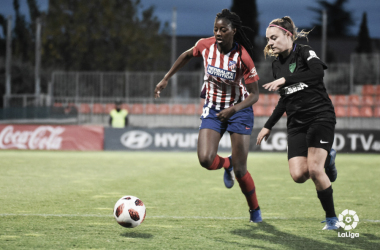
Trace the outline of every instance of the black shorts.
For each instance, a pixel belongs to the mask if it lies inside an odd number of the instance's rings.
[[[333,145],[334,137],[335,124],[331,122],[314,122],[309,126],[299,129],[288,131],[288,160],[294,157],[299,156],[303,156],[307,157],[309,147],[322,148],[326,150],[329,153]]]

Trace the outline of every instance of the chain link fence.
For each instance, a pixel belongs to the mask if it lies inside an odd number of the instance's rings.
[[[203,101],[199,97],[204,75],[204,71],[194,72],[187,72],[179,71],[170,81],[166,89],[161,92],[161,98],[154,99],[154,88],[164,76],[166,72],[53,72],[50,81],[47,93],[39,96],[24,94],[4,96],[4,101],[12,107],[47,106],[64,107],[65,109],[74,108],[78,110],[78,123],[107,124],[109,111],[113,108],[116,100],[122,101],[133,117],[131,124],[137,126],[188,126],[195,127],[199,122],[199,116],[202,111]],[[337,117],[347,120],[346,124],[358,124],[362,126],[373,123],[380,127],[378,123],[380,115],[380,54],[351,54],[351,63],[341,63],[329,64],[325,74],[324,81],[328,92],[336,109]],[[256,64],[257,70],[260,77],[259,86],[273,80],[270,60]],[[266,103],[262,101],[254,105],[261,112],[255,110],[255,116],[267,118],[273,109],[273,103]],[[261,100],[273,100],[274,94],[260,88]],[[177,121],[172,121],[173,117],[177,117]]]

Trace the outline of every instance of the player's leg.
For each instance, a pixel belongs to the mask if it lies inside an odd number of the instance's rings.
[[[333,190],[329,179],[325,172],[324,168],[326,159],[331,149],[334,138],[334,129],[335,125],[331,123],[315,123],[310,126],[307,136],[308,150],[308,166],[310,177],[313,181],[316,187],[318,197],[325,212],[326,216],[326,224],[323,229],[331,230],[340,228],[335,212],[333,197]]]
[[[202,120],[199,132],[198,141],[198,145],[197,149],[199,162],[205,168],[209,170],[214,170],[222,168],[222,167],[227,168],[230,166],[230,161],[228,157],[220,157],[217,153],[219,142],[226,129],[226,125],[219,120],[216,115],[219,112],[214,109],[208,107],[204,107],[202,116],[201,117]]]
[[[324,170],[324,166],[325,160],[327,156],[327,151],[322,148],[309,147],[308,150],[307,164],[310,176],[310,177],[313,181],[316,187],[317,191],[321,191],[331,186],[331,183],[329,179]]]
[[[288,161],[290,174],[295,183],[303,183],[307,181],[310,177],[309,175],[307,161],[307,157],[301,156],[295,156],[297,157],[293,157]]]
[[[235,175],[240,187],[242,192],[245,196],[249,207],[250,213],[250,222],[262,222],[261,213],[257,198],[255,184],[252,177],[247,169],[247,158],[249,150],[250,140],[250,135],[246,135],[242,134],[232,133],[231,135],[232,157],[232,164],[234,168]]]
[[[310,178],[308,170],[307,159],[307,155],[308,151],[306,140],[306,131],[301,129],[296,131],[288,132],[288,157],[289,171],[292,178],[296,183],[303,183]]]
[[[250,174],[247,170],[247,158],[249,150],[251,133],[252,133],[253,124],[254,120],[252,107],[248,107],[236,113],[230,118],[228,123],[227,130],[231,135],[232,157],[232,164],[235,175],[240,187],[242,192],[245,196],[249,207],[250,217],[250,222],[262,222],[261,211],[257,199],[256,190],[255,185],[253,179]]]
[[[219,142],[221,138],[221,134],[215,130],[209,129],[200,129],[199,132],[198,141],[198,145],[197,149],[198,157],[201,166],[209,170],[214,170],[219,169],[223,167],[228,168],[230,164],[229,158],[220,157],[217,153]]]

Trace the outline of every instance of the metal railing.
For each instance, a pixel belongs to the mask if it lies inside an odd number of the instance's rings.
[[[172,81],[161,94],[161,98],[154,99],[154,89],[156,85],[164,76],[166,72],[53,72],[48,87],[48,93],[37,96],[33,94],[17,94],[7,95],[3,97],[4,106],[11,107],[50,106],[56,105],[65,107],[74,106],[79,109],[79,123],[106,123],[108,112],[93,112],[93,107],[98,104],[106,106],[112,104],[117,99],[126,104],[142,104],[145,108],[146,104],[167,104],[171,106],[177,104],[183,105],[187,104],[200,105],[199,95],[203,82],[204,70],[196,72],[178,72],[175,87]],[[344,95],[348,100],[350,95],[362,95],[363,85],[371,85],[380,89],[380,54],[352,54],[350,63],[328,64],[329,69],[325,71],[324,80],[328,93],[333,96]],[[270,59],[266,61],[256,64],[257,70],[260,77],[259,85],[272,81],[273,78]],[[375,95],[374,102],[371,106],[374,115],[380,107]],[[88,104],[91,111],[84,114],[80,112],[81,104]],[[140,118],[146,116],[153,117],[143,112],[139,114]],[[260,88],[260,94],[269,94],[266,90]],[[197,120],[198,109],[193,116]],[[347,110],[347,118],[353,116]],[[347,104],[342,107],[348,108]]]

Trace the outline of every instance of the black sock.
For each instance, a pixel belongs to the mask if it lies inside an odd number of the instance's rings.
[[[318,198],[319,198],[323,208],[326,213],[326,217],[336,217],[333,199],[333,193],[332,186],[331,186],[326,189],[321,191],[317,191]]]

